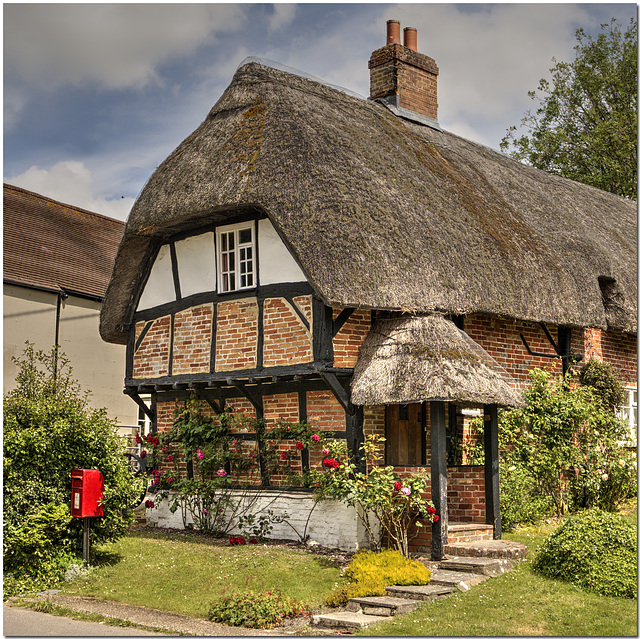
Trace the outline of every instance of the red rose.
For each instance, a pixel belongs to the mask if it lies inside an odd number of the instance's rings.
[[[403,485],[401,481],[396,481],[394,484],[394,490],[399,491],[400,491]]]
[[[139,434],[136,434],[136,442],[137,444],[141,444],[143,440],[142,439]]]
[[[431,515],[435,514],[435,508],[433,507],[428,507],[427,510],[428,514]]]
[[[256,538],[252,537],[249,541],[250,544],[258,544],[258,540]]]
[[[332,468],[337,469],[339,466],[339,462],[336,460],[332,458],[328,458],[323,461],[324,466],[328,468]]]
[[[147,454],[147,451],[146,450],[142,450],[140,456],[141,458],[145,458]]]
[[[283,461],[287,460],[287,453],[283,452],[280,456],[280,460]]]
[[[438,515],[434,515],[434,520],[433,520],[435,524],[439,519],[439,516]]]
[[[299,441],[299,442],[296,443],[296,448],[299,450],[303,450],[304,448],[304,443]]]

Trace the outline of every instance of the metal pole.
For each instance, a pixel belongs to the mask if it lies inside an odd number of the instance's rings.
[[[89,539],[90,517],[83,517],[83,557],[85,566],[89,566],[89,560],[90,550],[89,543]]]

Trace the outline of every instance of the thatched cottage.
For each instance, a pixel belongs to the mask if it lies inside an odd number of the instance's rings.
[[[500,537],[496,408],[517,405],[529,368],[552,365],[559,371],[573,359],[598,357],[612,362],[631,388],[636,386],[637,231],[635,202],[525,166],[495,151],[442,130],[437,121],[437,64],[417,51],[415,30],[405,28],[405,43],[400,43],[400,23],[389,21],[386,45],[371,54],[371,98],[365,101],[328,85],[253,61],[243,64],[202,124],[156,170],[138,198],[128,220],[102,310],[101,333],[105,340],[127,345],[125,391],[146,410],[158,431],[170,426],[175,401],[195,389],[215,413],[225,405],[264,419],[309,420],[345,439],[354,452],[369,433],[386,434],[386,461],[402,472],[425,466],[431,471],[432,496],[441,520],[417,539],[415,548],[432,548],[435,556],[463,529]],[[462,466],[448,455],[469,409],[484,410],[486,467]],[[151,393],[151,404],[142,403],[141,393]]]

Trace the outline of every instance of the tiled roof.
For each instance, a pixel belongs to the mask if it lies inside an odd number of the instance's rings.
[[[124,228],[124,223],[77,207],[61,203],[38,194],[12,185],[4,184],[3,214],[3,275],[4,281],[23,285],[55,290],[63,289],[68,292],[102,298],[110,277],[116,253]]]

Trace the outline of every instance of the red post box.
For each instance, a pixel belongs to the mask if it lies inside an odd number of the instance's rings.
[[[103,496],[104,488],[104,480],[100,471],[92,469],[72,469],[72,476],[71,499],[71,516],[81,518],[103,516],[103,506],[99,503]]]

